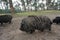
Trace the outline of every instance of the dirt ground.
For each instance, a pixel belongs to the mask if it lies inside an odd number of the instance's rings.
[[[60,40],[60,25],[55,24],[51,24],[53,25],[50,27],[52,27],[52,31],[50,32],[46,31],[42,32],[35,31],[33,34],[29,34],[21,31],[20,29],[19,31],[21,20],[26,17],[17,17],[12,19],[12,23],[10,24],[6,23],[5,25],[4,23],[2,27],[0,24],[0,40]],[[52,21],[56,16],[60,16],[60,14],[46,14],[46,16],[48,16]]]

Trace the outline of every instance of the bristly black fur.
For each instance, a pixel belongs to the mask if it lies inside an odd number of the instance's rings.
[[[9,23],[7,22],[11,23],[12,17],[11,15],[0,15],[0,22],[2,26],[4,22],[5,23]]]

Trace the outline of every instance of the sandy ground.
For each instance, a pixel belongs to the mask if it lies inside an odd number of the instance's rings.
[[[54,24],[52,24],[51,28],[52,26],[52,31],[50,32],[47,31],[41,32],[36,31],[32,34],[28,34],[24,32],[23,33],[20,29],[19,31],[21,20],[26,17],[16,17],[18,18],[14,18],[13,17],[12,22],[11,24],[6,23],[5,25],[4,23],[2,27],[0,24],[0,40],[60,40],[60,25]],[[50,14],[45,15],[47,16],[52,20],[57,16],[59,16],[60,14],[51,14],[53,15]]]

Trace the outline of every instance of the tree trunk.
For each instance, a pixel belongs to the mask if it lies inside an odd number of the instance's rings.
[[[10,8],[11,13],[14,14],[14,8],[12,2],[12,0],[9,0]]]
[[[37,0],[35,0],[35,11],[37,11]]]
[[[24,11],[26,11],[25,1],[23,0],[21,0],[22,4],[23,8],[24,6]]]

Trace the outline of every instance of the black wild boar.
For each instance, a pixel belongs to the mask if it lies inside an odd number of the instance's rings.
[[[40,16],[30,15],[26,18],[25,18],[22,20],[20,30],[27,32],[32,33],[36,30],[44,31],[46,29],[50,31],[51,31],[51,26],[52,22],[51,21],[48,17],[44,16]]]
[[[4,22],[5,23],[9,23],[7,22],[11,23],[12,17],[11,15],[0,15],[0,22],[2,26]]]
[[[54,20],[53,18],[53,23],[59,24],[60,22],[60,17],[57,16]]]

